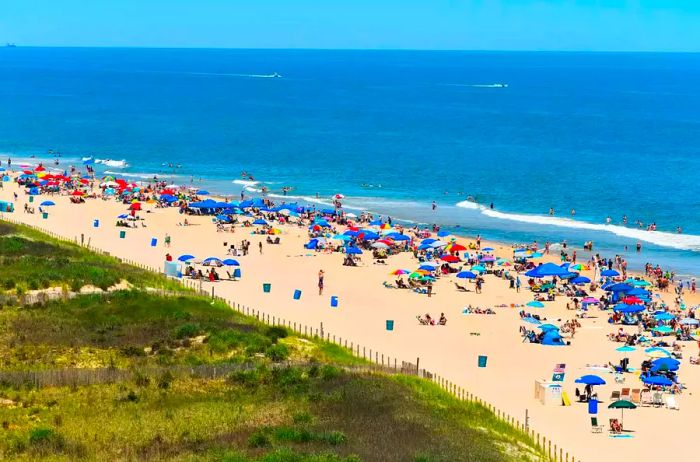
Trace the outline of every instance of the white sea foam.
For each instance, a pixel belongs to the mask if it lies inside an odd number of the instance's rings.
[[[457,207],[475,210],[485,209],[483,208],[485,207],[475,202],[467,200],[463,200],[465,201],[458,202],[456,205]]]
[[[509,84],[505,83],[494,83],[490,84],[444,84],[447,86],[465,87],[478,88],[507,88]]]
[[[128,167],[129,164],[124,160],[101,159],[95,159],[95,163],[105,165],[114,168],[124,168]]]
[[[481,207],[481,213],[492,218],[528,223],[539,225],[553,226],[612,233],[619,236],[655,244],[660,246],[684,250],[700,251],[700,235],[681,234],[658,231],[652,231],[616,225],[600,224],[592,223],[559,217],[525,214],[506,213]]]
[[[160,179],[177,177],[179,175],[169,174],[150,173],[142,172],[118,172],[107,170],[103,173],[110,175],[118,175],[122,177],[136,178],[145,179],[153,179],[154,175]]]
[[[237,180],[233,180],[232,183],[245,186],[253,186],[259,183],[259,181],[248,180],[244,180],[236,179]]]

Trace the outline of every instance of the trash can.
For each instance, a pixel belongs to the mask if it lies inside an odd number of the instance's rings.
[[[389,331],[393,331],[394,327],[394,320],[386,320],[386,330]]]
[[[302,293],[300,289],[299,291],[298,289],[294,291],[294,295],[293,296],[294,300],[299,300],[301,296]]]
[[[596,415],[598,412],[598,402],[596,399],[592,399],[588,401],[588,413],[592,415]]]
[[[241,270],[239,268],[235,268],[237,269],[234,269],[233,276],[234,279],[240,279],[241,277]]]
[[[122,230],[122,231],[119,232],[119,237],[122,239],[124,239],[126,234],[126,232]]]
[[[29,202],[32,203],[34,202],[34,196],[31,196],[30,194],[29,198]]]
[[[336,296],[331,296],[330,301],[330,306],[333,307],[338,307],[338,297]]]
[[[270,293],[271,289],[271,283],[263,283],[263,292],[266,293]]]
[[[156,247],[157,243],[157,238],[152,238],[150,243],[151,247]]]
[[[98,228],[99,226],[99,220],[97,219],[96,218],[93,222],[93,227]]]
[[[478,358],[478,367],[481,368],[485,368],[487,364],[487,356],[479,355]]]
[[[49,218],[48,217],[48,213],[47,212],[43,212],[42,214],[42,218],[45,219]]]

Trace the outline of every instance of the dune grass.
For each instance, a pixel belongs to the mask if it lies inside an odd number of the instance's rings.
[[[25,226],[0,222],[0,291],[16,291],[20,293],[33,290],[67,286],[70,290],[77,291],[88,284],[106,290],[124,280],[137,287],[146,287],[163,288],[170,290],[184,290],[182,286],[159,275],[122,263],[116,258],[100,255],[74,244],[57,240]]]

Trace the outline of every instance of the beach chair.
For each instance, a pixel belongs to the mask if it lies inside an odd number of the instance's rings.
[[[657,391],[653,393],[652,398],[652,405],[655,407],[660,407],[664,405],[664,403],[662,395],[660,392]]]
[[[632,389],[631,393],[631,397],[630,401],[636,404],[641,405],[641,389]]]
[[[625,400],[630,401],[630,388],[622,388],[621,394],[620,397],[621,400]]]
[[[669,409],[679,410],[679,407],[675,397],[676,396],[668,395],[665,400],[666,404],[666,407]]]
[[[599,425],[597,416],[591,416],[591,432],[594,433],[602,433],[604,427],[603,425]]]
[[[610,399],[612,401],[619,401],[620,399],[620,391],[616,390],[614,391],[612,391]]]

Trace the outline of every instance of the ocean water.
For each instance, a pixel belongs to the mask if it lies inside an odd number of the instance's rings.
[[[279,196],[283,185],[293,187],[288,200],[326,201],[336,192],[348,196],[344,205],[420,223],[437,223],[456,231],[509,242],[566,240],[574,246],[593,239],[597,252],[626,255],[634,267],[652,261],[686,275],[700,273],[700,54],[685,54],[261,50],[84,49],[18,48],[0,48],[0,157],[52,159],[47,149],[60,150],[62,167],[86,156],[112,160],[99,168],[140,179],[168,174],[174,183],[193,183],[215,192],[238,196],[243,188],[251,195],[263,185]],[[240,182],[240,171],[251,172],[259,184]],[[640,230],[634,223],[657,223],[657,233]],[[641,254],[632,251],[639,240],[644,246]],[[620,224],[626,214],[630,225]],[[465,200],[471,195],[480,205]]]

